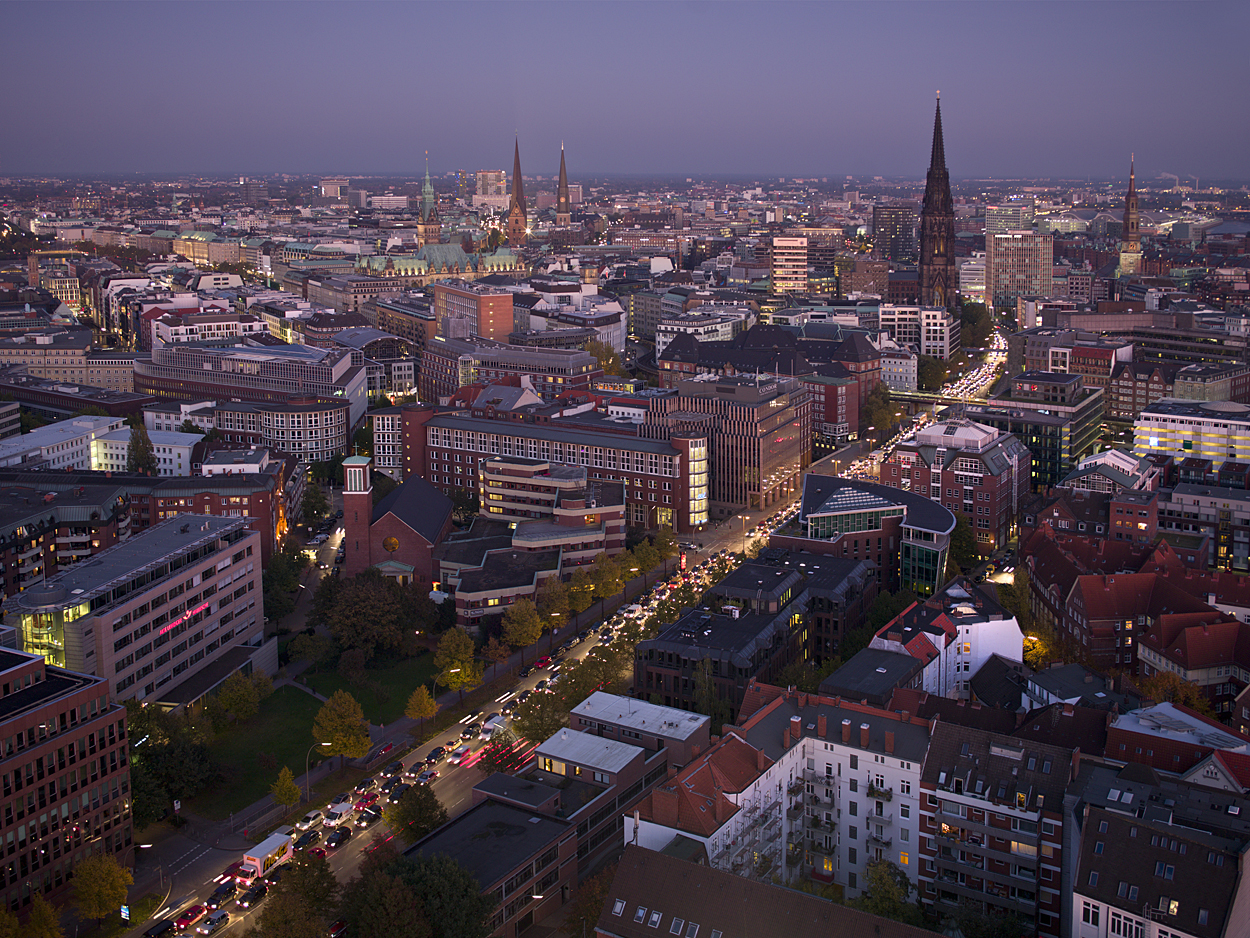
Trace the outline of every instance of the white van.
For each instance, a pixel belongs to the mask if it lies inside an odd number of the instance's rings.
[[[332,806],[326,810],[325,826],[330,827],[335,827],[351,823],[354,813],[354,804],[350,801],[346,801]]]
[[[643,607],[638,604],[632,604],[624,607],[621,611],[625,616],[632,618],[637,616],[643,612]]]

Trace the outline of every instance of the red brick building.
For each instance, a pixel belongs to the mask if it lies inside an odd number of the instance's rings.
[[[1117,761],[1142,763],[1160,771],[1183,774],[1216,751],[1231,751],[1244,754],[1250,749],[1250,737],[1241,734],[1181,704],[1160,703],[1153,706],[1116,715],[1107,730],[1106,758]]]
[[[446,319],[463,319],[469,321],[469,334],[506,343],[510,333],[514,330],[513,293],[505,289],[466,281],[449,280],[435,282],[431,287],[434,297],[434,313],[440,331]]]
[[[1123,421],[1134,421],[1144,408],[1163,398],[1172,396],[1175,377],[1181,366],[1180,362],[1172,364],[1144,362],[1134,362],[1123,365],[1114,372],[1110,385],[1109,396],[1106,407],[1109,419]]]

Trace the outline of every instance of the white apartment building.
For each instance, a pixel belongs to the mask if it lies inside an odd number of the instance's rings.
[[[660,784],[640,805],[637,816],[625,816],[624,843],[634,842],[651,849],[661,850],[678,834],[702,843],[714,868],[766,880],[777,874],[786,883],[803,876],[843,886],[849,899],[862,891],[867,863],[891,860],[916,883],[919,872],[920,775],[929,739],[928,721],[836,699],[790,692],[771,701],[666,782]],[[735,792],[730,780],[750,779]]]
[[[770,260],[771,292],[776,293],[806,293],[808,284],[808,243],[805,237],[794,238],[774,237],[772,241]]]
[[[881,379],[891,390],[916,391],[918,386],[918,355],[907,349],[898,347],[881,350]]]
[[[960,319],[944,308],[902,305],[882,304],[880,308],[880,329],[889,333],[891,339],[900,345],[913,347],[920,354],[946,361],[960,349]]]
[[[165,344],[206,341],[269,333],[268,324],[259,317],[249,314],[219,313],[202,314],[167,314],[153,321],[153,341]]]
[[[964,299],[977,303],[985,303],[986,279],[986,265],[985,252],[974,252],[971,258],[966,260],[961,263],[958,270],[959,282],[959,292]]]
[[[0,441],[0,466],[70,471],[92,469],[93,440],[124,427],[124,420],[118,417],[80,416],[59,421],[20,435]]]
[[[684,333],[693,336],[698,342],[713,341],[728,341],[733,339],[741,323],[740,319],[721,316],[706,313],[700,308],[698,312],[672,318],[662,319],[656,328],[656,353],[657,359],[678,334]]]
[[[150,431],[149,435],[157,462],[157,475],[163,477],[185,477],[193,474],[192,452],[196,444],[204,440],[203,434],[172,431]],[[126,472],[129,457],[131,433],[130,428],[122,428],[95,438],[92,442],[92,470]]]
[[[402,450],[402,409],[398,407],[390,407],[371,411],[368,416],[372,423],[374,464],[375,470],[398,482],[403,481]]]

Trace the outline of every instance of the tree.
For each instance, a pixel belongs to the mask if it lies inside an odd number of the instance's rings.
[[[574,572],[568,585],[569,606],[573,613],[579,614],[589,608],[593,601],[592,593],[595,587],[591,573],[584,567],[578,567]]]
[[[616,864],[612,864],[586,880],[581,884],[565,907],[565,915],[562,929],[567,938],[584,938],[585,935],[593,933],[609,894],[616,871]]]
[[[511,648],[496,636],[491,636],[481,650],[481,658],[491,663],[494,668],[507,661],[511,654]]]
[[[869,611],[867,622],[869,628],[874,634],[917,601],[916,595],[909,590],[901,590],[894,593],[880,592],[874,602]],[[844,658],[849,657],[843,653]]]
[[[372,505],[375,506],[398,487],[398,484],[388,476],[383,473],[376,473],[371,476],[372,494]]]
[[[712,722],[712,733],[719,733],[721,726],[728,715],[729,709],[725,701],[721,699],[718,686],[712,672],[712,662],[710,657],[704,657],[695,668],[694,683],[694,692],[696,707],[699,712],[710,717]]]
[[[518,745],[518,741],[514,733],[505,727],[496,730],[487,745],[480,750],[473,766],[488,776],[497,773],[512,773],[522,767],[524,748]]]
[[[657,551],[661,560],[666,560],[676,556],[679,550],[674,532],[671,527],[661,527],[654,537],[652,543],[653,548]]]
[[[306,486],[301,504],[301,512],[303,521],[306,525],[313,526],[322,520],[329,508],[329,504],[325,494],[320,485],[314,484]]]
[[[117,912],[126,901],[128,889],[134,882],[131,871],[119,864],[115,857],[108,852],[89,856],[76,866],[73,871],[74,901],[82,917],[97,919],[97,928],[102,919]]]
[[[986,910],[981,904],[965,898],[961,900],[959,908],[952,914],[957,930],[966,938],[1020,938],[1028,932],[1017,915],[1006,913],[996,913]]]
[[[962,570],[967,571],[976,566],[979,558],[977,542],[970,523],[965,515],[959,513],[956,518],[956,525],[950,540],[949,556]]]
[[[521,598],[512,603],[505,612],[502,620],[503,636],[506,643],[521,650],[521,660],[523,664],[525,648],[537,642],[541,637],[543,630],[543,623],[533,602],[526,598]]]
[[[0,938],[22,938],[24,933],[21,924],[16,916],[6,907],[0,909]]]
[[[403,880],[423,902],[425,915],[432,928],[432,938],[485,938],[490,933],[489,920],[495,909],[495,897],[483,894],[481,885],[465,868],[449,857],[441,855],[433,857],[418,856],[410,860],[397,860],[387,871]]]
[[[466,521],[477,515],[480,510],[480,500],[475,491],[464,488],[457,488],[448,493],[453,505],[453,517],[461,521]]]
[[[57,908],[46,900],[40,892],[32,892],[32,902],[26,927],[23,933],[24,938],[64,938],[64,933]]]
[[[262,905],[257,920],[255,932],[257,938],[324,938],[328,922],[312,912],[308,905],[300,895],[282,888],[288,872],[276,886]]]
[[[912,886],[906,875],[891,861],[879,860],[868,863],[865,878],[865,891],[860,897],[848,903],[861,911],[917,926],[924,924],[921,913],[915,904],[907,901]]]
[[[433,661],[440,674],[438,681],[451,688],[457,687],[456,677],[472,665],[475,651],[473,641],[462,628],[456,627],[447,631],[440,637]]]
[[[344,890],[341,913],[351,933],[372,938],[429,938],[433,930],[422,912],[422,902],[409,885],[399,878],[380,871],[370,871],[350,881]]]
[[[340,688],[323,704],[314,721],[313,730],[314,741],[329,744],[325,755],[357,758],[363,757],[369,750],[371,742],[361,706],[350,693]]]
[[[131,430],[126,468],[127,472],[151,475],[156,475],[158,470],[158,464],[154,448],[145,426],[141,422],[135,424]]]
[[[554,629],[562,627],[570,614],[569,593],[568,588],[560,576],[550,576],[543,581],[537,591],[535,604],[544,629]]]
[[[534,693],[525,701],[519,705],[513,716],[513,728],[517,735],[534,743],[542,743],[568,724],[568,709],[561,698],[553,693]]]
[[[236,671],[223,682],[217,693],[218,701],[239,721],[246,721],[258,714],[260,698],[256,685],[251,679]]]
[[[420,720],[419,732],[423,734],[424,721],[435,716],[440,706],[423,683],[413,691],[408,700],[405,709],[405,716],[411,719]]]
[[[179,432],[186,433],[193,433],[203,435],[207,432],[189,418],[187,417],[179,427]]]
[[[979,348],[984,347],[993,330],[992,318],[985,304],[965,302],[961,310],[961,345],[965,348]]]
[[[897,421],[895,408],[888,386],[882,383],[872,389],[860,409],[859,420],[860,436],[875,435],[876,440],[885,438]]]
[[[624,586],[621,566],[614,557],[610,557],[605,553],[600,553],[595,559],[591,567],[591,578],[595,585],[595,598],[599,600],[605,600],[614,596],[621,592]]]
[[[340,887],[324,855],[318,856],[305,851],[295,853],[286,865],[286,870],[275,891],[290,893],[298,897],[312,914],[327,921],[335,914]]]
[[[918,391],[933,392],[939,391],[946,382],[948,374],[948,367],[942,360],[929,356],[921,355],[918,360],[917,369],[917,381]]]
[[[401,797],[397,803],[387,806],[384,812],[388,825],[395,834],[409,843],[415,843],[448,821],[448,813],[438,799],[430,785],[412,785]]]
[[[1211,716],[1213,712],[1209,700],[1197,684],[1185,680],[1173,672],[1164,671],[1136,681],[1143,694],[1157,702],[1167,702],[1183,705],[1204,715]]]
[[[360,649],[368,660],[379,651],[396,651],[400,646],[404,635],[422,624],[418,619],[430,604],[427,597],[424,604],[395,580],[384,576],[375,568],[369,568],[356,576],[342,581],[339,586],[329,588],[334,600],[325,613],[325,623],[340,646],[345,649]],[[333,577],[323,577],[322,582],[337,579]]]
[[[262,670],[255,670],[251,676],[251,682],[257,694],[258,701],[263,701],[272,695],[274,689],[272,680],[268,674]]]
[[[582,347],[595,357],[607,377],[630,377],[621,360],[619,353],[609,344],[595,340],[590,340]]]
[[[293,639],[287,647],[288,658],[292,661],[309,660],[313,663],[314,671],[332,661],[338,651],[332,639],[316,634],[312,635],[302,632]],[[322,582],[333,581],[335,577],[324,577]]]
[[[271,787],[271,793],[276,803],[291,808],[301,800],[301,791],[294,779],[293,774],[289,767],[283,766],[276,780]]]

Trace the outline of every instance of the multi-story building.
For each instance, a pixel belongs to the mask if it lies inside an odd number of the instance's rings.
[[[94,349],[87,352],[87,376],[85,380],[92,386],[126,392],[134,392],[134,365],[135,353],[121,350],[105,349]]]
[[[276,645],[264,643],[260,535],[248,529],[248,519],[185,515],[168,520],[94,556],[91,564],[78,564],[25,591],[5,605],[24,650],[44,656],[50,664],[100,676],[107,681],[110,695],[115,700],[150,700],[175,710],[195,703],[237,669],[255,667],[276,671]]]
[[[149,345],[211,341],[269,334],[268,324],[259,317],[245,313],[201,312],[197,310],[175,310],[145,323],[152,329]]]
[[[1146,407],[1134,423],[1133,431],[1134,437],[1133,452],[1139,456],[1158,454],[1174,456],[1183,459],[1192,457],[1207,459],[1217,468],[1226,461],[1250,462],[1250,405],[1225,401],[1206,401],[1165,398]]]
[[[360,312],[363,306],[380,295],[399,293],[405,288],[399,278],[356,274],[343,274],[329,277],[310,277],[307,281],[306,299],[313,304],[329,307],[339,312]]]
[[[422,400],[436,402],[448,398],[463,386],[480,382],[490,383],[513,376],[529,376],[535,393],[549,402],[569,391],[590,390],[592,382],[604,374],[595,357],[582,349],[545,348],[539,349],[479,339],[459,339],[436,336],[422,350],[418,383]]]
[[[88,355],[92,344],[92,331],[85,329],[70,330],[51,330],[32,332],[0,340],[0,366],[20,366],[26,373],[35,377],[70,383],[89,383]]]
[[[674,708],[660,706],[641,699],[630,699],[597,690],[571,710],[569,723],[572,730],[630,744],[651,751],[666,750],[669,765],[679,768],[688,764],[701,752],[706,751],[710,744],[711,718],[705,715],[678,711]]]
[[[347,453],[351,438],[350,403],[340,398],[321,398],[308,395],[292,395],[285,400],[252,404],[224,401],[201,401],[156,403],[144,409],[144,423],[150,434],[179,431],[187,421],[205,433],[216,431],[226,443],[261,446],[292,455],[307,463],[332,459]]]
[[[507,289],[460,280],[442,280],[433,284],[434,312],[439,329],[444,334],[453,334],[443,331],[447,320],[458,320],[466,322],[469,335],[505,343],[514,328],[513,293]]]
[[[807,293],[808,279],[807,237],[774,237],[771,244],[770,259],[770,275],[771,289],[773,293]]]
[[[1111,380],[1107,405],[1107,417],[1116,421],[1135,421],[1145,408],[1161,400],[1174,397],[1174,381],[1182,363],[1148,362],[1129,362],[1116,369]]]
[[[371,320],[378,329],[407,340],[417,349],[418,357],[427,344],[436,335],[437,321],[434,313],[432,297],[423,292],[409,292],[399,295],[379,296],[361,308],[361,313]]]
[[[1063,797],[1079,763],[1071,750],[938,720],[933,727],[924,759],[919,801],[920,818],[918,859],[921,901],[946,914],[970,900],[977,911],[1019,916],[1031,932],[1053,938],[1068,934],[1063,918],[1065,851],[1070,846]]]
[[[672,318],[663,318],[656,328],[655,354],[658,357],[677,334],[682,333],[689,334],[699,341],[729,341],[745,326],[744,318],[718,315],[700,309],[697,313],[686,314]]]
[[[1217,401],[1230,401],[1240,403],[1250,403],[1250,365],[1243,363],[1197,363],[1184,366],[1177,371],[1174,380],[1174,397],[1180,399],[1212,402]]]
[[[1014,200],[998,205],[987,205],[985,209],[985,230],[987,237],[997,233],[1027,230],[1032,228],[1035,215],[1035,207],[1032,200]]]
[[[314,349],[301,346],[273,348],[212,348],[193,345],[175,345],[154,349],[149,358],[137,358],[135,364],[135,386],[142,392],[166,399],[237,399],[248,402],[284,403],[294,395],[314,395],[318,398],[336,398],[349,403],[348,425],[355,428],[363,419],[367,406],[367,378],[364,367],[353,363],[353,352],[346,349]]]
[[[965,518],[976,535],[978,551],[985,557],[1007,545],[1021,500],[1030,491],[1031,453],[1018,439],[993,427],[979,425],[967,420],[951,420],[928,425],[897,446],[880,468],[881,484],[922,494]]]
[[[1053,258],[1053,239],[1051,235],[1029,230],[1010,229],[986,234],[987,255],[986,262],[986,295],[996,307],[1014,307],[1018,296],[1049,296],[1052,292]]]
[[[891,390],[904,391],[916,391],[918,386],[918,354],[908,349],[898,347],[883,349],[880,354],[881,372],[881,379]]]
[[[0,466],[60,470],[87,470],[93,468],[92,460],[95,441],[119,430],[124,426],[124,420],[115,417],[81,416],[66,419],[37,428],[28,433],[8,437],[0,441]]]
[[[881,304],[880,309],[880,327],[899,345],[914,347],[919,354],[944,360],[954,357],[960,347],[960,319],[943,307],[926,307],[911,305]]]
[[[917,232],[919,213],[915,203],[873,205],[872,218],[874,255],[890,261],[914,260],[918,252]]]
[[[374,463],[375,471],[381,472],[393,481],[401,481],[403,476],[403,457],[402,434],[403,426],[402,407],[394,406],[370,411],[368,417],[372,434]]]
[[[1107,727],[1105,755],[1107,759],[1125,763],[1139,763],[1161,773],[1185,775],[1217,753],[1241,766],[1247,765],[1250,758],[1250,738],[1188,707],[1168,702],[1163,702],[1114,715]]]
[[[148,434],[156,464],[156,476],[190,476],[198,466],[195,449],[198,445],[202,455],[204,438],[200,433],[170,432],[152,432]],[[125,428],[100,435],[91,441],[91,461],[90,468],[94,470],[120,472],[127,471],[132,433],[131,429]]]
[[[354,327],[339,332],[333,340],[336,345],[357,351],[366,369],[371,397],[389,395],[406,396],[416,392],[416,369],[420,349],[407,340],[371,327]]]
[[[1081,375],[1027,371],[1012,379],[1011,386],[983,403],[970,404],[962,408],[965,417],[973,421],[1013,435],[1023,443],[1032,455],[1031,475],[1033,487],[1053,486],[1068,475],[1092,448],[1101,430],[1105,392],[1104,388],[1087,388]]]
[[[817,373],[803,376],[801,380],[811,397],[812,417],[812,459],[818,459],[831,453],[848,440],[859,428],[859,384],[839,363],[819,367]]]
[[[0,737],[9,742],[0,761],[0,778],[8,805],[0,834],[12,847],[0,901],[5,909],[20,915],[27,913],[34,892],[55,903],[68,893],[74,868],[94,854],[112,854],[123,867],[132,866],[133,850],[126,707],[112,701],[107,680],[53,665],[40,655],[6,648],[0,650],[0,703]]]
[[[1143,679],[1167,671],[1199,687],[1210,702],[1213,711],[1221,718],[1233,712],[1235,699],[1250,681],[1250,623],[1238,621],[1229,616],[1232,621],[1208,621],[1201,624],[1190,624],[1173,617],[1163,617],[1153,628],[1139,636],[1137,644],[1137,662]]]

